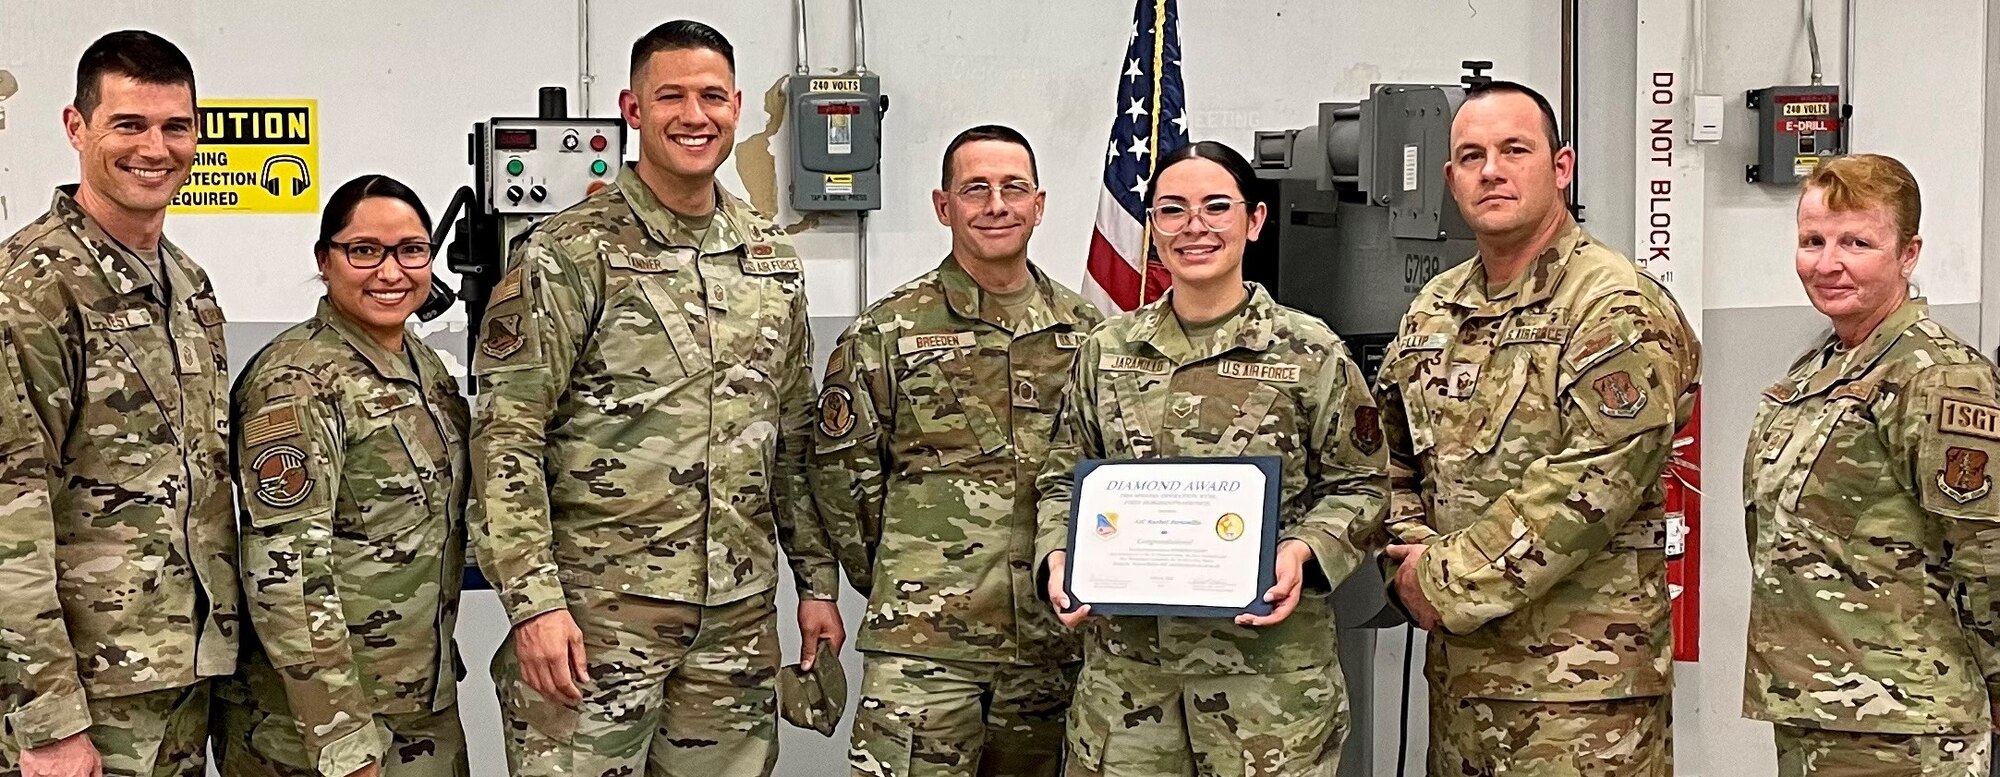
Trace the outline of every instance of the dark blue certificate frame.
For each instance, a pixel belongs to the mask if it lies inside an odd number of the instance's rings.
[[[1274,607],[1262,597],[1275,583],[1275,548],[1279,540],[1281,517],[1282,462],[1275,456],[1250,457],[1177,457],[1121,460],[1085,459],[1078,464],[1073,479],[1065,562],[1064,591],[1074,608],[1089,603],[1093,615],[1168,616],[1202,618],[1232,618],[1238,614],[1269,615]],[[1123,466],[1173,464],[1248,464],[1257,467],[1265,476],[1264,519],[1261,534],[1253,600],[1235,608],[1117,602],[1108,603],[1084,602],[1076,594],[1072,586],[1077,565],[1076,545],[1081,523],[1079,519],[1079,502],[1074,496],[1082,490],[1085,478],[1099,467],[1112,464]]]

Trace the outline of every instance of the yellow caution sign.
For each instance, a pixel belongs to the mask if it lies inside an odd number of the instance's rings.
[[[200,138],[190,177],[169,208],[173,213],[315,213],[319,211],[318,118],[316,99],[217,99],[199,101]]]

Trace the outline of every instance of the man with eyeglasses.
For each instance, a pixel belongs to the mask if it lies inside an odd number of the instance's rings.
[[[165,212],[188,176],[197,143],[195,84],[190,62],[175,45],[149,32],[121,30],[89,45],[78,64],[75,101],[62,112],[69,140],[78,153],[81,181],[57,189],[50,210],[0,245],[0,717],[0,774],[89,777],[101,774],[201,775],[205,765],[210,678],[236,670],[239,590],[227,455],[227,367],[222,313],[206,273],[162,234]]]
[[[858,644],[864,655],[862,693],[849,756],[853,774],[891,777],[918,775],[1055,775],[1061,758],[1064,719],[1080,660],[1079,643],[1038,600],[1031,563],[1036,515],[1033,482],[1048,448],[1055,411],[1076,347],[1101,317],[1092,305],[1033,266],[1026,257],[1029,239],[1042,218],[1045,196],[1038,186],[1034,154],[1025,136],[1005,126],[987,125],[964,130],[945,149],[941,187],[931,195],[937,218],[951,230],[951,252],[939,266],[867,308],[844,333],[829,359],[815,425],[814,487],[831,544],[849,578],[870,600]]]
[[[1668,530],[1661,481],[1676,427],[1688,418],[1699,370],[1699,346],[1665,286],[1578,226],[1562,202],[1575,162],[1545,97],[1520,84],[1496,81],[1472,88],[1452,121],[1445,179],[1479,246],[1477,257],[1435,277],[1414,300],[1382,362],[1377,394],[1391,460],[1389,532],[1395,594],[1417,625],[1430,631],[1426,675],[1430,683],[1430,773],[1627,777],[1671,776],[1672,648],[1664,550]]]

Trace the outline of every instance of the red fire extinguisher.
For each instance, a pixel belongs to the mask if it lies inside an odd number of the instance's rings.
[[[1694,410],[1688,422],[1675,432],[1669,464],[1662,474],[1667,525],[1667,574],[1671,605],[1671,625],[1674,636],[1674,659],[1678,661],[1697,661],[1699,654],[1700,591],[1700,397],[1697,389]]]

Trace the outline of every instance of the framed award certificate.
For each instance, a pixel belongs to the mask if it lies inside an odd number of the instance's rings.
[[[1275,583],[1274,554],[1278,536],[1281,467],[1277,457],[1083,460],[1075,472],[1067,550],[1065,589],[1073,605],[1090,604],[1093,614],[1207,617],[1232,617],[1241,613],[1268,614],[1272,608],[1262,597]]]

